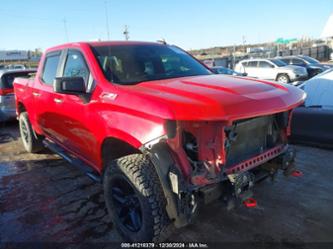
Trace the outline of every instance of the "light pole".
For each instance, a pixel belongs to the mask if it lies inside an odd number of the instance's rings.
[[[129,26],[125,25],[124,32],[123,33],[125,37],[125,40],[129,40],[129,32],[128,27]]]

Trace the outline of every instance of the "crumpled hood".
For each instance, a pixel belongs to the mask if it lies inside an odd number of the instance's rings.
[[[127,93],[122,95],[127,101],[127,109],[129,100],[134,104],[135,109],[151,115],[166,119],[179,120],[223,120],[228,121],[275,113],[285,111],[294,108],[303,102],[306,94],[301,90],[290,85],[280,84],[235,76],[213,75],[197,76],[155,81],[145,82],[132,86],[119,86]]]

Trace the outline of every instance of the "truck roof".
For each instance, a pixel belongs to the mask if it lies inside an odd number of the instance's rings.
[[[86,46],[108,46],[127,45],[162,45],[161,43],[157,42],[134,41],[133,41],[93,41],[89,42],[76,42],[63,44],[56,46],[50,48],[45,51],[48,52],[56,50],[60,50],[66,48],[72,48]]]

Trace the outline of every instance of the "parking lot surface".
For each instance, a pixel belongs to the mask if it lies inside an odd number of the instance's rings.
[[[97,184],[78,170],[57,156],[49,152],[33,155],[25,152],[21,143],[18,132],[17,123],[0,124],[0,242],[71,242],[79,244],[101,242],[120,242],[121,239],[113,227],[106,212],[101,185]],[[303,173],[303,177],[284,177],[281,173],[274,181],[266,180],[257,185],[255,189],[255,196],[259,205],[251,210],[241,206],[234,210],[228,211],[222,202],[218,201],[204,208],[195,223],[174,233],[168,241],[225,242],[275,242],[282,243],[289,248],[314,248],[312,244],[303,243],[333,242],[333,180],[333,151],[303,146],[296,146],[297,152],[296,165]]]

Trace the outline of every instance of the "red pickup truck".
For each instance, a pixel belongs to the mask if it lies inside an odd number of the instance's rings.
[[[156,241],[165,239],[171,228],[178,228],[190,223],[202,205],[222,197],[230,203],[249,201],[254,183],[268,176],[273,176],[280,168],[287,173],[293,169],[294,151],[288,146],[289,126],[292,109],[301,104],[305,97],[304,92],[292,86],[234,76],[215,75],[202,64],[182,49],[166,44],[142,42],[83,42],[63,45],[48,49],[42,57],[35,79],[15,79],[14,86],[21,134],[24,147],[29,152],[38,152],[46,146],[86,172],[88,176],[103,183],[106,205],[116,227],[125,239],[133,241]]]

